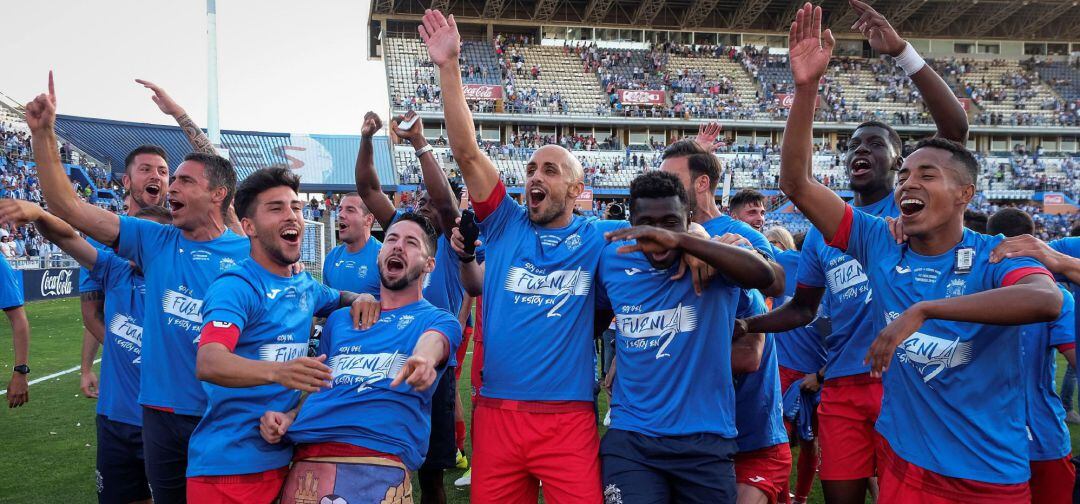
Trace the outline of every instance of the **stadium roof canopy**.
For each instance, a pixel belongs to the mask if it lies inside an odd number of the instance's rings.
[[[786,33],[802,0],[399,0],[372,0],[372,19],[407,19],[421,16],[426,8],[440,9],[462,21],[482,23],[576,25],[594,27],[643,28],[659,30]],[[886,16],[905,37],[1071,41],[1080,40],[1080,5],[1074,0],[865,0]],[[819,0],[825,14],[825,25],[838,34],[851,33],[850,26],[857,19],[845,0]]]

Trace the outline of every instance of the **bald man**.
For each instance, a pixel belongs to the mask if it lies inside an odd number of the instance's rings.
[[[543,481],[546,503],[598,503],[602,502],[598,435],[593,407],[595,294],[592,283],[605,242],[603,233],[627,226],[627,222],[605,221],[573,215],[574,202],[584,189],[582,164],[566,149],[552,145],[537,149],[526,166],[525,207],[510,198],[495,166],[476,145],[472,118],[463,93],[458,59],[460,38],[454,21],[433,10],[427,13],[419,30],[433,62],[439,66],[450,147],[465,179],[486,245],[484,290],[485,355],[482,386],[474,415],[472,503],[536,502],[539,482]]]

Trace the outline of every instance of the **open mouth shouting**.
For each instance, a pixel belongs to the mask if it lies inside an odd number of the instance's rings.
[[[153,182],[144,186],[144,192],[154,199],[158,198],[161,194],[161,187],[157,182]]]
[[[282,229],[279,235],[287,244],[292,245],[298,245],[300,241],[300,232],[299,228],[295,227],[287,227]]]
[[[854,159],[851,163],[851,177],[860,177],[868,175],[872,170],[872,162],[867,158],[862,157]]]
[[[530,208],[535,208],[539,206],[546,198],[547,194],[543,189],[537,186],[533,186],[528,193],[528,203]]]
[[[913,217],[917,215],[926,207],[926,203],[920,198],[909,196],[905,196],[900,202],[900,208],[901,212],[904,217]]]
[[[406,270],[407,265],[403,257],[396,255],[392,255],[385,260],[384,265],[386,271],[384,272],[389,276],[396,276],[401,274]]]

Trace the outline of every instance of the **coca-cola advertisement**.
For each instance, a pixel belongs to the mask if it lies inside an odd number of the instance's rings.
[[[795,94],[778,93],[775,98],[778,100],[781,107],[786,109],[790,109],[794,102]],[[819,108],[821,105],[821,95],[818,95],[816,101],[815,108]]]
[[[666,100],[666,96],[665,91],[659,90],[618,90],[618,97],[620,102],[624,105],[663,105]]]
[[[71,297],[79,294],[78,287],[79,270],[75,268],[50,268],[46,269],[34,269],[22,270],[24,297],[26,301]]]
[[[468,101],[495,101],[503,99],[503,87],[495,85],[465,84],[463,89],[465,96]]]

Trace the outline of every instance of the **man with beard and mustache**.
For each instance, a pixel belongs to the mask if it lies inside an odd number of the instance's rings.
[[[341,198],[337,211],[338,237],[342,243],[330,251],[324,260],[323,269],[323,282],[329,287],[377,296],[379,292],[379,282],[376,265],[382,243],[370,233],[375,218],[357,192],[349,192]]]
[[[1019,325],[1054,321],[1060,313],[1063,299],[1048,270],[1030,258],[1006,259],[991,265],[990,251],[1003,240],[964,229],[962,215],[974,196],[980,166],[972,153],[956,142],[940,138],[925,139],[902,163],[894,196],[907,240],[901,243],[891,237],[886,219],[851,207],[812,176],[813,111],[819,80],[826,71],[835,42],[830,31],[821,32],[821,9],[807,3],[791,25],[789,51],[795,94],[785,132],[780,171],[780,188],[817,228],[826,244],[845,252],[863,267],[858,271],[874,294],[864,300],[871,305],[872,332],[880,331],[863,357],[873,378],[884,375],[880,416],[875,423],[881,502],[1028,502],[1030,473],[1020,353]],[[829,280],[847,286],[855,280],[848,269]],[[853,174],[867,168],[856,165]]]
[[[168,168],[166,151],[155,145],[142,145],[131,151],[125,159],[125,170],[122,181],[125,194],[124,203],[126,215],[133,216],[139,211],[148,207],[163,206],[165,195],[163,189],[168,184]],[[80,373],[81,371],[80,388],[86,398],[98,398],[98,380],[93,371],[93,363],[99,344],[104,341],[106,331],[104,321],[104,288],[95,281],[87,268],[83,267],[80,271],[80,304],[84,327],[84,332]],[[110,248],[88,238],[89,243],[104,253],[114,253]]]
[[[454,196],[455,194],[424,135],[422,120],[417,117],[410,128],[405,130],[398,126],[402,120],[413,119],[415,112],[411,112],[409,116],[395,119],[390,126],[396,136],[409,142],[419,159],[426,188],[417,198],[416,212],[431,221],[439,235],[435,270],[425,277],[423,292],[424,299],[458,317],[459,322],[464,326],[469,314],[467,309],[462,309],[463,295],[478,296],[482,290],[483,270],[473,258],[459,259],[450,244],[450,236],[461,214]],[[444,490],[443,470],[455,468],[457,451],[455,440],[455,425],[456,383],[454,370],[458,365],[455,355],[451,354],[448,373],[443,374],[434,393],[432,408],[431,438],[424,465],[419,472],[421,503],[444,503],[446,499]],[[374,165],[371,138],[383,125],[375,112],[368,112],[364,119],[361,144],[357,159],[355,178],[358,192],[367,208],[384,229],[388,229],[399,213],[388,196],[383,191]]]
[[[819,229],[813,228],[808,232],[799,262],[798,285],[790,301],[767,314],[738,323],[737,330],[777,333],[804,327],[815,319],[823,296],[828,292],[833,332],[826,339],[827,359],[818,413],[821,451],[820,476],[824,493],[830,503],[863,503],[871,479],[882,469],[876,450],[876,435],[873,428],[881,409],[882,387],[880,379],[871,376],[863,358],[875,335],[871,305],[873,295],[862,265],[851,256],[826,244]],[[854,196],[852,204],[862,212],[883,217],[897,217],[901,214],[893,194],[895,171],[903,164],[901,139],[894,129],[879,121],[868,121],[857,126],[848,142],[845,162]],[[967,135],[967,115],[951,90],[928,64],[907,71],[939,129],[937,136],[963,143]],[[910,47],[895,31],[884,17],[861,2],[852,0],[851,5],[861,17],[855,26],[868,38],[871,48],[898,57]]]
[[[266,441],[276,447],[283,440],[296,444],[296,456],[282,494],[282,504],[309,503],[333,494],[349,502],[412,502],[411,473],[420,467],[427,451],[434,386],[446,372],[448,362],[461,340],[461,327],[454,315],[429,303],[422,295],[424,279],[436,269],[437,235],[431,222],[416,213],[404,213],[389,226],[378,262],[382,314],[369,329],[357,330],[342,309],[328,317],[318,351],[330,359],[332,387],[310,395],[300,408],[268,410],[262,417],[259,430]]]
[[[496,167],[475,143],[476,133],[464,94],[459,65],[460,37],[454,17],[428,10],[419,31],[432,61],[439,69],[450,148],[461,170],[486,242],[485,263],[483,318],[485,329],[483,383],[473,416],[473,468],[471,497],[474,504],[536,501],[541,480],[547,503],[598,503],[602,501],[598,435],[593,407],[595,310],[595,294],[592,284],[604,243],[603,233],[628,225],[573,215],[574,201],[584,189],[582,165],[568,150],[554,144],[538,148],[526,164],[525,208],[509,197]]]
[[[139,403],[143,405],[143,436],[146,465],[155,503],[185,502],[188,439],[206,409],[206,394],[195,375],[195,353],[202,321],[200,307],[207,288],[217,275],[249,256],[249,241],[226,228],[225,221],[235,190],[236,176],[231,163],[222,157],[203,153],[190,153],[177,168],[168,189],[172,226],[110,213],[78,198],[66,176],[56,152],[55,119],[56,101],[52,77],[50,73],[48,94],[41,94],[26,106],[26,120],[31,130],[43,194],[51,212],[95,240],[117,249],[119,255],[133,261],[145,274],[148,303],[163,309],[146,311]]]
[[[304,203],[297,194],[300,179],[286,167],[270,167],[253,172],[238,186],[235,209],[250,243],[251,256],[219,276],[210,286],[201,309],[203,324],[195,371],[207,394],[207,410],[191,436],[187,494],[192,503],[271,502],[281,489],[292,453],[290,446],[267,444],[252,427],[266,409],[289,410],[298,404],[301,392],[316,392],[332,377],[325,363],[326,355],[307,357],[309,333],[313,315],[326,316],[336,309],[350,306],[357,325],[365,301],[373,302],[375,298],[333,289],[315,281],[308,272],[294,274],[293,264],[299,261],[304,225],[302,213]]]
[[[43,236],[77,261],[89,272],[89,279],[104,290],[104,320],[108,321],[101,362],[102,382],[96,412],[97,442],[96,471],[99,502],[122,503],[150,502],[150,490],[144,467],[142,433],[142,410],[138,403],[144,310],[145,282],[142,272],[114,253],[96,247],[60,219],[46,212],[37,204],[21,200],[0,200],[0,222],[21,225],[32,222]],[[133,213],[133,217],[146,219],[162,224],[170,223],[169,211],[159,206],[148,206]]]

